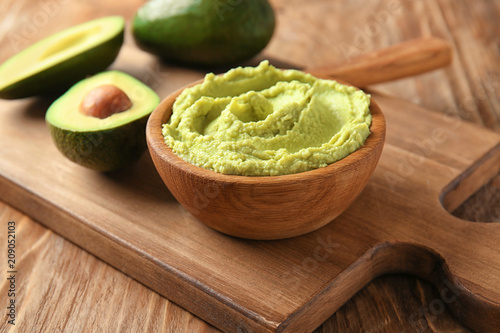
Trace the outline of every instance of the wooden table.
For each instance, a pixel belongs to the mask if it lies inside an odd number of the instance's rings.
[[[376,86],[377,90],[396,96],[439,112],[454,115],[496,131],[500,130],[500,24],[500,2],[481,0],[476,1],[428,0],[328,1],[272,0],[279,21],[273,40],[263,53],[270,58],[309,67],[347,60],[353,56],[415,37],[432,35],[448,40],[454,48],[454,63],[448,68],[416,77]],[[6,244],[7,221],[15,221],[17,230],[17,292],[17,329],[28,332],[100,332],[104,331],[129,332],[214,332],[218,330],[122,273],[37,223],[36,216],[29,217],[0,201],[1,244]],[[382,277],[369,284],[318,328],[316,332],[361,332],[401,331],[410,332],[441,331],[468,331],[445,311],[436,316],[430,309],[440,294],[430,285],[414,277],[395,275]],[[129,21],[143,1],[92,0],[75,2],[52,0],[41,2],[33,0],[3,0],[0,5],[0,33],[1,39],[0,62],[28,45],[63,28],[100,16],[112,14],[122,15]],[[500,181],[497,177],[453,213],[460,217],[480,221],[500,222]],[[4,300],[8,288],[3,275],[7,257],[6,250],[0,254],[2,264],[1,305],[4,310],[7,305]],[[13,330],[4,314],[0,323],[1,331]],[[2,102],[1,107],[16,107],[16,102]],[[134,46],[129,34],[125,43]]]

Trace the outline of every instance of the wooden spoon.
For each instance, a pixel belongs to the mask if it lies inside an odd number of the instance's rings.
[[[452,51],[449,43],[441,39],[430,37],[411,40],[380,50],[365,54],[352,58],[345,62],[323,66],[304,70],[315,76],[322,77],[328,77],[342,80],[358,87],[364,87],[371,84],[380,83],[399,79],[423,73],[449,65],[452,59]]]

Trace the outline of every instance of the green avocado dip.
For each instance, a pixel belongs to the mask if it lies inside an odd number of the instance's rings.
[[[220,76],[208,73],[202,83],[186,89],[177,97],[168,123],[163,125],[163,134],[166,144],[181,158],[195,165],[224,174],[251,176],[285,175],[302,172],[326,166],[345,157],[362,146],[370,133],[371,115],[369,111],[370,96],[355,88],[330,80],[319,79],[298,70],[280,70],[263,61],[256,67],[235,68]]]

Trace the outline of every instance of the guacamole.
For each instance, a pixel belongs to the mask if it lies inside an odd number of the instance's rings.
[[[355,88],[330,80],[319,79],[298,70],[280,70],[263,61],[256,67],[235,68],[220,76],[209,73],[202,83],[186,89],[177,97],[168,123],[163,125],[163,134],[167,145],[181,158],[195,165],[224,174],[251,176],[283,175],[302,172],[326,166],[345,157],[361,147],[370,133],[371,115],[369,111],[370,96]]]

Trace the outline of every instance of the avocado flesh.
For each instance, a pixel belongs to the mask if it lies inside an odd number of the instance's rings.
[[[58,149],[70,160],[85,167],[100,171],[110,171],[120,169],[129,165],[139,158],[146,148],[145,127],[150,114],[159,103],[160,99],[156,93],[141,82],[127,74],[117,71],[107,71],[84,80],[76,84],[50,106],[46,114],[46,120],[52,137]],[[131,108],[103,119],[85,115],[79,111],[79,106],[84,96],[93,88],[106,84],[112,84],[124,91],[131,100],[133,104]]]
[[[57,33],[34,44],[15,55],[3,63],[0,67],[0,98],[7,99],[16,99],[51,93],[56,93],[68,89],[71,85],[87,76],[101,71],[108,67],[116,58],[122,45],[125,25],[124,18],[117,16],[111,16],[98,19],[84,23]]]
[[[203,66],[210,66],[231,65],[251,58],[263,49],[271,39],[275,26],[275,19],[273,10],[267,0],[240,1],[224,0],[215,2],[211,0],[192,0],[181,2],[170,0],[151,0],[141,7],[134,17],[132,31],[137,45],[144,50],[157,55],[166,60],[188,65]]]

